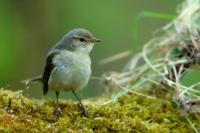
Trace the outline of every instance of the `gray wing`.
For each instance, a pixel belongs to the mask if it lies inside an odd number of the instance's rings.
[[[54,56],[58,54],[58,52],[53,52],[49,54],[46,60],[46,64],[42,78],[43,88],[43,93],[44,95],[47,94],[49,88],[48,83],[51,72],[55,66],[53,63],[53,58],[56,57]]]

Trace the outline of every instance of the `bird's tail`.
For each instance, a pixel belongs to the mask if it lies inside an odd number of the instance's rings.
[[[32,78],[20,81],[23,83],[27,84],[37,82],[42,82],[42,75]]]

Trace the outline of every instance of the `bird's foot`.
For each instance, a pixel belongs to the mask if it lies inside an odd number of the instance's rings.
[[[8,105],[9,106],[5,107],[5,110],[6,112],[11,114],[15,112],[11,109],[12,101],[12,99],[9,99]]]
[[[81,112],[83,116],[88,117],[88,113],[87,109],[83,104],[79,104],[80,107],[82,112]]]
[[[57,118],[61,117],[62,113],[59,107],[56,107],[54,110],[54,114]]]

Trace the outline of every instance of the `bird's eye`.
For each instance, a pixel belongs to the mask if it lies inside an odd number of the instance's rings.
[[[83,38],[79,38],[80,42],[84,42],[86,40]]]

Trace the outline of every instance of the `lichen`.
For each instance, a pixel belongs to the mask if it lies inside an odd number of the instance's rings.
[[[160,98],[156,99],[151,99],[133,94],[129,93],[119,98],[116,103],[106,104],[105,105],[100,102],[95,102],[94,100],[90,100],[84,101],[86,103],[89,114],[87,118],[81,115],[81,111],[79,105],[75,102],[67,100],[59,100],[59,106],[62,112],[62,116],[58,118],[53,114],[54,107],[55,101],[50,99],[46,100],[40,100],[30,99],[22,95],[22,91],[14,92],[2,89],[0,91],[0,132],[31,132],[62,132],[77,133],[81,132],[85,133],[100,132],[100,133],[115,132],[124,133],[129,132],[166,133],[170,132],[175,133],[190,133],[194,132],[194,131],[190,124],[185,120],[183,116],[180,116],[180,112],[172,100],[168,100]],[[200,129],[200,122],[196,121],[196,127]]]

